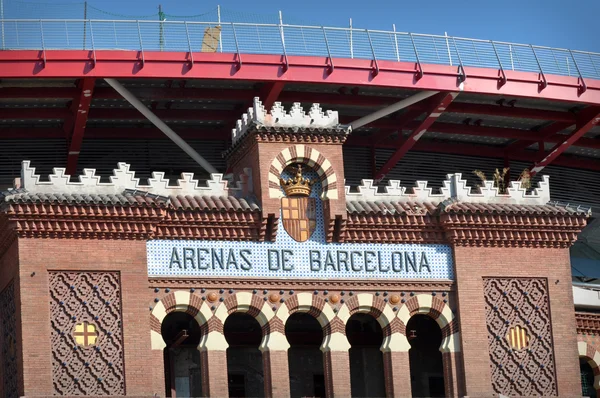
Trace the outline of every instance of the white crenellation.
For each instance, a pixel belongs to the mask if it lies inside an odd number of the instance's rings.
[[[349,129],[349,127],[340,125],[337,111],[333,111],[329,110],[325,112],[321,109],[320,105],[316,103],[312,105],[307,115],[300,103],[294,103],[288,113],[279,102],[275,102],[268,113],[259,98],[254,97],[253,107],[249,108],[247,113],[243,114],[241,119],[237,120],[236,127],[232,131],[232,143],[235,143],[238,139],[244,135],[250,126],[284,127],[297,129],[310,128],[334,128],[343,127]]]
[[[126,190],[138,190],[161,196],[180,195],[219,196],[244,196],[252,193],[252,174],[250,169],[245,169],[235,182],[232,175],[212,174],[210,179],[206,181],[204,185],[199,181],[193,178],[193,173],[183,173],[175,186],[169,186],[169,180],[165,178],[163,172],[153,172],[148,181],[148,185],[141,185],[134,172],[130,170],[130,165],[126,163],[118,163],[118,167],[114,170],[109,182],[100,182],[100,176],[96,175],[96,169],[84,169],[83,174],[78,177],[78,181],[72,182],[69,175],[65,174],[65,168],[53,168],[53,174],[49,175],[49,181],[40,181],[40,176],[35,173],[35,168],[31,167],[29,161],[23,161],[19,185],[29,193],[94,194],[121,194]]]
[[[236,178],[232,175],[212,174],[210,179],[202,183],[194,178],[193,173],[183,173],[175,186],[170,186],[163,172],[154,172],[146,185],[141,185],[128,163],[118,163],[118,168],[114,170],[109,183],[102,182],[94,169],[84,169],[77,181],[71,182],[64,168],[55,168],[47,181],[42,181],[28,161],[23,161],[20,181],[17,185],[30,193],[59,194],[121,194],[127,190],[138,190],[161,196],[182,195],[217,196],[227,196],[244,197],[252,194],[253,181],[251,169],[247,168]],[[427,181],[417,181],[411,192],[397,180],[390,180],[382,193],[377,191],[377,187],[373,185],[373,180],[363,180],[357,192],[352,192],[349,186],[345,187],[346,200],[371,202],[378,201],[413,202],[441,202],[448,199],[455,199],[461,202],[499,204],[546,205],[550,200],[549,176],[543,176],[537,187],[530,192],[521,186],[520,180],[511,182],[507,194],[500,194],[498,188],[494,187],[492,181],[487,181],[479,189],[470,187],[460,173],[448,174],[439,193],[433,193],[433,188],[428,187]]]
[[[363,201],[367,202],[382,201],[411,202],[441,202],[451,198],[463,202],[476,203],[499,204],[544,205],[550,201],[549,176],[543,176],[536,189],[528,193],[526,188],[521,187],[521,181],[511,181],[507,194],[500,194],[498,188],[494,187],[493,181],[486,181],[484,185],[478,189],[472,189],[462,177],[461,173],[448,174],[438,194],[434,194],[426,181],[417,181],[412,193],[407,193],[407,189],[401,186],[399,180],[390,180],[385,188],[385,192],[377,193],[377,187],[373,185],[373,180],[362,180],[362,184],[358,188],[358,192],[351,192],[350,187],[346,186],[346,200],[351,201]]]

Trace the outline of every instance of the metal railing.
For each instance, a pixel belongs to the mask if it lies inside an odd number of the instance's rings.
[[[3,28],[2,48],[6,50],[29,49],[40,50],[63,49],[110,50],[168,51],[201,52],[207,28],[213,28],[210,34],[219,34],[218,44],[208,51],[237,53],[240,62],[245,54],[274,54],[283,55],[286,63],[289,55],[320,56],[327,57],[331,71],[335,68],[334,58],[355,58],[373,60],[375,75],[378,71],[380,60],[416,62],[418,74],[426,73],[421,66],[427,64],[455,65],[464,79],[464,67],[478,67],[499,69],[501,80],[506,80],[505,71],[509,70],[539,73],[542,86],[546,81],[546,74],[579,77],[581,86],[585,89],[584,78],[600,79],[600,54],[588,52],[504,42],[435,35],[417,34],[403,32],[284,24],[271,24],[208,22],[114,20],[56,20],[6,19],[0,21]]]

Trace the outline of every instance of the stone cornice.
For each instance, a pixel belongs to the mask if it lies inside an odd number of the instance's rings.
[[[440,223],[445,232],[446,238],[449,243],[459,246],[524,247],[555,248],[568,248],[576,241],[578,233],[585,227],[588,215],[580,213],[547,215],[549,214],[527,214],[445,213],[440,216]]]
[[[577,325],[577,333],[579,334],[600,335],[600,314],[595,313],[581,312],[577,311],[579,312],[575,312],[575,316]]]
[[[177,210],[158,207],[91,204],[5,203],[0,221],[3,236],[12,231],[22,237],[82,238],[97,239],[193,239],[249,241],[271,241],[276,237],[278,216],[270,215],[263,217],[260,211]],[[348,213],[346,220],[333,218],[326,226],[327,242],[370,243],[447,243],[463,246],[547,247],[567,248],[575,242],[577,235],[586,225],[587,213],[533,214],[529,213],[457,212],[434,213],[423,211],[418,213],[390,214],[360,214]]]
[[[370,214],[366,215],[362,214],[349,214],[345,224],[344,237],[344,241],[350,243],[445,243],[446,239],[443,230],[436,217],[425,214],[416,215],[410,214],[396,215]]]
[[[154,288],[166,287],[171,288],[185,287],[190,288],[231,287],[248,290],[259,289],[290,290],[306,289],[313,290],[323,290],[345,289],[347,293],[353,289],[359,291],[371,291],[400,290],[404,291],[407,295],[411,292],[430,291],[455,291],[455,282],[447,280],[354,280],[330,279],[296,279],[292,280],[249,278],[168,278],[150,277],[149,282],[149,287]]]

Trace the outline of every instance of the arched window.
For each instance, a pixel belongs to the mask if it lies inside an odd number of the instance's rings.
[[[323,333],[322,328],[318,321],[312,316],[306,313],[297,313],[290,316],[287,321],[285,327],[285,334],[290,346],[288,353],[291,397],[325,397],[325,381],[324,372],[323,355],[320,349],[323,339]]]
[[[374,317],[368,314],[358,313],[350,317],[346,325],[346,334],[351,347],[349,351],[350,368],[351,376],[351,389],[352,397],[384,397],[386,394],[384,372],[383,355],[380,349],[383,341],[383,332],[381,327]]]
[[[580,358],[580,368],[582,391],[582,397],[596,397],[596,391],[594,387],[594,374],[593,370],[591,366],[585,358]]]
[[[442,332],[435,320],[426,315],[418,314],[411,317],[406,327],[406,334],[411,346],[409,353],[411,383],[412,395],[415,397],[445,397],[443,364],[442,355],[439,349],[442,341]]]
[[[250,315],[245,313],[233,313],[227,317],[224,326],[224,336],[229,346],[227,350],[228,388],[230,398],[239,397],[249,397],[264,396],[264,382],[262,354],[258,348],[262,339],[262,331],[260,325],[256,319]]]
[[[164,318],[161,328],[161,333],[166,345],[164,351],[166,395],[168,397],[176,396],[181,397],[198,396],[202,396],[202,384],[200,366],[200,354],[198,350],[198,346],[201,338],[201,331],[200,326],[192,316],[183,312],[172,312]]]

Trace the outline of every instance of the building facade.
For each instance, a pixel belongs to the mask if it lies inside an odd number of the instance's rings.
[[[587,223],[588,212],[550,204],[550,180],[546,178],[532,191],[513,181],[504,194],[490,181],[478,188],[468,186],[460,174],[449,174],[438,193],[421,181],[411,190],[392,180],[382,192],[368,179],[356,188],[345,186],[342,147],[351,130],[338,122],[337,112],[323,112],[317,104],[306,112],[298,105],[286,112],[277,102],[268,113],[257,99],[232,132],[232,146],[224,153],[231,175],[215,175],[204,183],[185,173],[175,186],[157,172],[143,185],[126,163],[119,164],[108,183],[88,169],[75,181],[58,168],[45,182],[26,161],[13,190],[3,193],[0,217],[0,298],[2,314],[2,396],[102,395],[119,396],[471,396],[573,396],[581,393],[579,358],[584,355],[598,370],[597,336],[584,337],[584,316],[575,317],[569,249]]]

